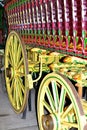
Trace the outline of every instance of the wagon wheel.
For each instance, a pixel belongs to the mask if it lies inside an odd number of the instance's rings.
[[[14,109],[14,110],[16,113],[20,113],[23,112],[26,106],[28,94],[26,79],[26,75],[28,74],[28,68],[26,52],[24,45],[21,39],[18,34],[14,31],[12,31],[9,35],[7,39],[5,53],[5,72],[6,84],[8,96],[11,104]]]
[[[85,127],[86,122],[82,107],[80,103],[80,100],[78,95],[74,87],[69,80],[62,75],[60,74],[54,73],[50,73],[52,74],[48,74],[43,80],[40,86],[40,87],[38,95],[37,108],[38,121],[40,130],[86,130],[86,125]]]

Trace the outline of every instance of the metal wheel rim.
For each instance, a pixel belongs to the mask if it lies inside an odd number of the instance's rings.
[[[26,106],[28,97],[28,92],[26,79],[28,72],[28,65],[26,52],[24,44],[20,36],[15,31],[11,31],[9,35],[8,36],[6,44],[5,53],[5,72],[6,86],[9,99],[11,104],[13,108],[16,113],[22,113],[24,110]]]
[[[85,116],[83,111],[82,106],[80,103],[80,100],[78,95],[75,89],[74,88],[74,87],[69,80],[62,75],[53,73],[50,74],[48,74],[43,80],[40,86],[39,92],[38,95],[37,109],[38,111],[37,110],[38,116],[38,121],[40,130],[70,130],[72,129],[72,126],[76,126],[74,127],[78,130],[86,130],[85,124],[86,126],[86,121]],[[48,97],[51,93],[49,89],[47,88],[49,83],[52,82],[56,83],[53,81],[57,81],[57,82],[65,85],[64,88],[64,90],[62,89],[61,88],[63,96],[64,94],[65,91],[68,95],[71,101],[70,107],[68,107],[65,111],[65,112],[63,112],[64,110],[61,111],[62,112],[57,112],[59,111],[58,109],[61,109],[59,110],[63,109],[63,108],[62,105],[59,106],[59,108],[58,107],[58,103],[54,95],[55,104],[54,104],[54,105],[49,102],[51,101],[49,100],[53,100],[51,96],[51,98],[48,98]],[[68,120],[65,120],[65,118],[69,116],[66,115],[65,117],[64,116],[67,112],[68,110],[69,112],[73,109],[75,111],[72,114],[76,115],[76,118],[75,117],[74,115],[75,120],[76,119],[77,119],[77,123],[74,123]],[[49,115],[47,112],[45,117],[44,108],[44,107],[49,111]],[[46,95],[48,99],[49,101],[48,105],[45,99],[44,100],[45,95]],[[58,96],[56,91],[57,89],[55,84],[55,88],[54,92],[57,94],[55,94],[58,99]],[[62,100],[63,97],[62,98],[60,94],[61,99],[60,97],[61,103],[59,104],[65,104],[64,103]],[[65,123],[66,127],[64,127],[64,123],[63,118],[62,120],[63,117],[64,119],[65,121],[68,121],[66,122]],[[58,122],[58,118],[61,118],[61,122],[61,123],[60,122],[59,120],[59,122]],[[48,127],[44,122],[48,121],[46,122],[48,122]],[[62,117],[58,115],[58,113],[61,115],[62,115]],[[71,126],[69,128],[67,125]],[[48,96],[47,95],[47,93],[49,93]],[[43,119],[44,116],[44,121]],[[54,106],[55,105],[55,109]],[[71,110],[69,110],[70,108]],[[57,117],[57,121],[56,120]],[[57,124],[59,123],[60,123],[60,124]],[[65,87],[66,86],[66,89]],[[50,104],[50,107],[49,105]]]

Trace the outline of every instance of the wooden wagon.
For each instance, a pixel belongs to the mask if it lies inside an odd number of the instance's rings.
[[[85,0],[11,0],[9,1],[5,1],[5,8],[8,17],[9,33],[6,44],[5,53],[5,74],[7,90],[10,102],[16,113],[21,113],[25,110],[28,100],[29,90],[38,88],[37,105],[37,113],[39,128],[41,130],[69,130],[73,129],[82,130],[87,130],[87,1]]]

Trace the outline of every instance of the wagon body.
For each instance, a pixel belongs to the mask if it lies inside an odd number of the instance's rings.
[[[5,59],[5,73],[7,88],[7,90],[11,104],[16,112],[19,113],[24,111],[27,101],[28,94],[28,90],[32,89],[32,88],[40,85],[38,94],[37,107],[38,118],[39,126],[40,130],[61,130],[59,129],[69,130],[74,128],[80,130],[86,130],[87,128],[87,67],[87,8],[87,0],[20,0],[5,1],[5,9],[7,13],[8,19],[9,33],[6,44]],[[81,124],[82,120],[85,123]]]
[[[47,0],[41,1],[43,0],[34,1],[22,0],[21,2],[17,0],[12,0],[6,4],[5,7],[7,13],[9,26],[9,31],[14,30],[18,31],[22,37],[24,41],[25,44],[30,44],[35,43],[33,44],[42,48],[43,47],[46,49],[51,48],[57,51],[61,51],[61,50],[67,53],[72,53],[70,54],[76,55],[82,57],[86,57],[87,49],[86,45],[87,43],[87,34],[86,36],[87,30],[87,10],[86,8],[87,4],[86,0],[80,0],[76,1],[74,0],[70,1],[66,0],[59,1],[55,0],[56,1]],[[34,39],[32,38],[33,41],[30,40],[33,35]],[[37,42],[38,40],[38,44]]]

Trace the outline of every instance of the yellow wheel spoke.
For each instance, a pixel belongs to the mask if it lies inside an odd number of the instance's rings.
[[[20,77],[24,77],[25,75],[25,73],[19,72],[18,71],[18,75],[20,75]]]
[[[18,44],[18,48],[17,55],[17,66],[20,61],[21,56],[22,52],[20,44]]]
[[[8,87],[7,88],[10,95],[11,95],[11,90],[10,85],[9,78],[6,78],[6,80]]]
[[[9,80],[10,83],[13,79],[13,77],[10,77]]]
[[[69,115],[72,109],[73,111],[73,105],[71,103],[69,106],[64,112],[62,116],[62,118],[63,118],[67,117],[68,113]]]
[[[17,109],[20,109],[20,106],[19,95],[18,83],[16,79],[15,84],[16,82],[16,101]]]
[[[53,112],[49,104],[44,100],[45,101],[42,101],[43,106],[51,113],[53,113]]]
[[[24,61],[23,57],[22,57],[18,64],[17,69],[19,69],[23,64],[23,59]]]
[[[17,49],[17,42],[18,42],[18,39],[17,36],[14,36],[14,46],[15,46],[14,48],[14,50]],[[15,45],[16,45],[16,46]],[[15,48],[16,47],[16,48]]]
[[[62,125],[64,125],[64,127],[70,128],[74,127],[72,128],[78,128],[78,124],[77,123],[73,123],[64,121],[62,121]]]
[[[16,105],[17,109],[20,109],[20,106],[18,94],[18,90],[16,88]]]
[[[57,85],[55,81],[52,81],[52,86],[53,94],[55,105],[56,111],[58,111],[59,101],[59,97],[58,92]]]
[[[66,92],[64,88],[62,86],[61,91],[60,99],[59,108],[59,112],[62,113],[63,111],[65,100]]]
[[[9,51],[11,52],[13,60],[13,65],[15,62],[14,61],[15,57],[13,56],[15,55],[14,51],[15,53],[13,41],[13,35],[12,38],[10,45],[10,50]]]
[[[18,78],[18,81],[20,86],[23,93],[24,95],[25,91],[25,87],[22,82],[20,78]]]
[[[61,130],[68,130],[68,129],[63,127]]]
[[[14,36],[12,36],[11,44],[12,50],[13,56],[14,54]]]
[[[21,107],[23,103],[23,99],[24,93],[23,95],[22,90],[18,79],[17,78],[18,84],[18,92],[20,103]]]
[[[11,94],[14,90],[14,80],[13,78],[11,85]]]
[[[24,96],[20,88],[19,89],[19,97],[21,107],[23,103],[23,101]]]
[[[8,56],[7,55],[8,61],[8,65],[9,63],[12,67],[12,61],[10,57]]]
[[[15,51],[14,60],[15,66],[17,66],[17,60],[16,62],[17,57],[17,53]]]
[[[14,53],[15,51],[14,56],[14,61],[17,66],[17,60],[16,62],[17,58],[17,44],[18,40],[16,36],[14,36],[14,42],[15,40],[14,47]]]
[[[15,80],[14,82],[14,87],[13,96],[13,100],[16,107],[16,91]]]
[[[12,48],[10,47],[9,46],[9,50],[8,54],[9,52],[9,57],[11,61],[11,64],[14,65],[14,57],[12,52]]]
[[[49,87],[47,87],[46,92],[47,97],[51,106],[53,111],[55,111],[55,106],[53,98],[51,93]]]

